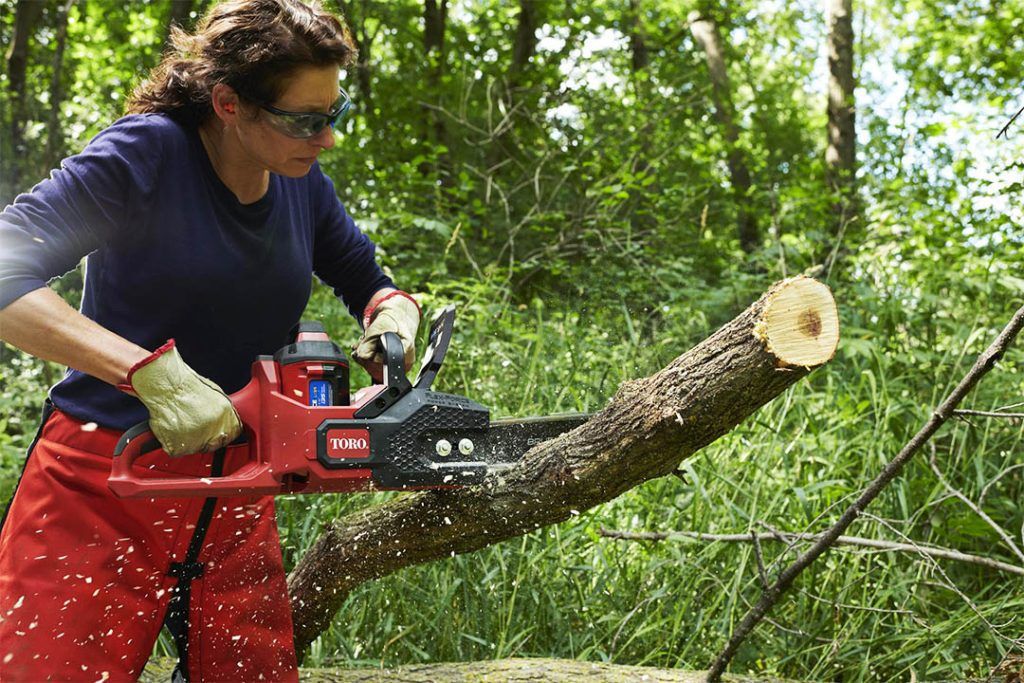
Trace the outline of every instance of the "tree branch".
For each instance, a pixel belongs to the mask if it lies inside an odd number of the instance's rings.
[[[975,416],[999,418],[1012,419],[1019,419],[1024,418],[1024,413],[1012,413],[989,411],[982,411],[962,409],[953,410],[953,414],[957,416]]]
[[[1024,567],[1018,566],[984,557],[965,553],[959,551],[935,546],[895,542],[851,536],[840,536],[835,540],[835,545],[847,545],[891,552],[907,552],[934,558],[957,561],[1024,576]],[[672,532],[632,532],[602,529],[598,533],[605,537],[622,540],[657,541],[679,538],[713,542],[746,542],[777,541],[785,543],[796,541],[815,542],[821,539],[821,534],[785,532],[774,533],[716,534],[686,531]]]

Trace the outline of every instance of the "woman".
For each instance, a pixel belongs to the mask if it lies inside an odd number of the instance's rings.
[[[191,36],[177,30],[173,49],[132,96],[127,114],[0,215],[0,337],[31,354],[70,366],[65,378],[51,389],[45,417],[0,531],[0,680],[133,680],[139,676],[169,609],[188,639],[179,641],[179,673],[188,680],[297,680],[290,611],[271,497],[219,499],[196,554],[189,554],[203,499],[119,500],[105,486],[114,445],[123,430],[147,418],[164,451],[148,457],[146,472],[209,475],[216,450],[238,437],[240,422],[226,394],[245,386],[255,356],[277,351],[306,306],[314,273],[331,286],[365,328],[353,356],[379,376],[378,338],[387,330],[400,334],[409,357],[421,313],[412,298],[396,289],[374,262],[374,247],[348,216],[316,159],[335,144],[333,126],[350,107],[338,76],[355,55],[351,40],[336,17],[293,0],[235,0],[212,7]],[[72,268],[88,253],[81,313],[67,306],[45,283]],[[217,466],[229,471],[245,451],[235,445]]]

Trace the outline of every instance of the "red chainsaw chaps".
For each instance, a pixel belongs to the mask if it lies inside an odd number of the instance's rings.
[[[0,681],[134,681],[139,677],[159,632],[175,580],[166,575],[171,562],[183,559],[203,502],[203,498],[119,499],[107,487],[112,453],[120,434],[83,423],[57,411],[48,420],[28,462],[0,536]],[[189,672],[191,681],[298,681],[291,618],[272,496],[220,498],[199,559],[205,566],[204,575],[192,582]],[[174,459],[159,450],[138,460],[138,476],[208,475],[212,456],[207,454]],[[244,449],[228,449],[225,471],[231,471],[245,456]]]

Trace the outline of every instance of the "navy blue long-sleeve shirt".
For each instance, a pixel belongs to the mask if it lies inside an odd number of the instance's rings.
[[[162,114],[123,117],[93,139],[82,153],[65,159],[60,169],[0,213],[0,309],[75,267],[88,254],[81,312],[104,327],[151,351],[173,337],[185,362],[231,394],[247,384],[253,359],[280,349],[307,304],[314,273],[337,293],[357,320],[374,292],[394,285],[375,263],[373,244],[356,226],[335,194],[333,185],[316,164],[304,178],[292,178],[271,174],[268,192],[255,203],[242,205],[217,176],[195,129],[184,127]],[[49,392],[55,406],[75,417],[122,430],[147,418],[144,406],[134,397],[80,371],[72,370]]]

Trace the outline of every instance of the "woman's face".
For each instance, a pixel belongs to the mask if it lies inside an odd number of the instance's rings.
[[[271,120],[274,115],[252,104],[254,117],[238,127],[238,134],[242,144],[256,163],[274,173],[290,177],[301,177],[307,174],[321,152],[335,145],[333,130],[328,125],[311,137],[300,139],[285,134]],[[339,99],[339,68],[335,66],[320,67],[301,67],[289,78],[285,90],[272,106],[278,110],[300,113],[331,113]]]

